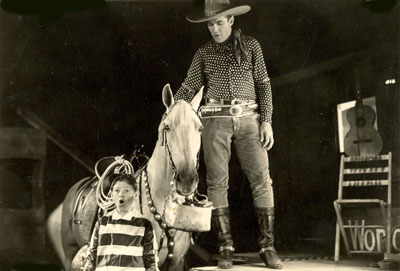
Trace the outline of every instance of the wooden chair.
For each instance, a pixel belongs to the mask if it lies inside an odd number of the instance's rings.
[[[352,249],[350,247],[348,236],[349,232],[352,235],[353,247],[356,242],[353,237],[360,231],[364,232],[365,229],[385,229],[386,233],[386,253],[390,253],[391,245],[391,198],[392,186],[391,179],[392,155],[390,151],[387,155],[365,156],[354,156],[348,157],[341,155],[338,195],[338,199],[333,202],[337,217],[334,260],[338,262],[340,251],[340,234],[342,237],[348,258],[353,254],[358,253],[377,253],[377,251],[371,251]],[[343,217],[343,207],[360,209],[365,212],[369,209],[379,207],[382,219],[380,225],[366,225],[364,220],[362,224],[356,223],[349,223],[345,224]],[[378,196],[377,190],[382,190],[382,196],[379,198],[374,198]],[[369,198],[362,197],[362,195],[370,195],[374,195]],[[352,189],[352,193],[347,192]]]

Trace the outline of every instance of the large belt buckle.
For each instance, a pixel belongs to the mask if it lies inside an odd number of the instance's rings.
[[[232,100],[231,103],[232,106],[230,107],[229,112],[232,116],[237,116],[241,114],[243,110],[241,106],[237,104],[236,103],[237,99],[236,98]]]

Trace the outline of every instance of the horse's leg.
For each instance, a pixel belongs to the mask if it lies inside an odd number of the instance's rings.
[[[62,245],[61,225],[62,217],[62,204],[60,204],[49,216],[47,220],[47,231],[53,246],[62,264],[64,265],[65,259],[64,251]]]
[[[190,236],[189,232],[177,231],[174,239],[175,245],[173,252],[174,256],[171,262],[169,269],[169,271],[183,271],[184,269],[184,257],[187,252],[188,252],[190,245]]]
[[[64,200],[62,211],[62,225],[61,229],[62,239],[62,246],[64,251],[65,257],[64,266],[66,271],[70,271],[72,262],[75,256],[79,249],[79,247],[75,239],[74,234],[72,230],[72,212],[74,201],[75,193],[76,195],[77,185],[75,184],[69,191],[66,196]]]

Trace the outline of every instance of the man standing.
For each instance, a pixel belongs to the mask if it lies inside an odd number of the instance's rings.
[[[240,30],[233,28],[234,16],[242,15],[250,10],[250,6],[245,5],[234,7],[230,5],[229,0],[205,0],[204,10],[200,13],[188,16],[187,21],[195,23],[206,22],[211,35],[212,40],[200,47],[196,52],[186,78],[177,92],[175,98],[190,101],[201,86],[205,85],[205,105],[198,111],[201,115],[204,128],[202,136],[205,163],[207,172],[207,193],[215,208],[212,215],[212,228],[216,232],[219,243],[219,255],[218,264],[219,268],[231,268],[234,248],[230,227],[230,213],[227,193],[228,189],[229,173],[228,166],[231,154],[231,145],[234,145],[239,162],[250,183],[255,210],[260,228],[259,244],[261,249],[259,253],[267,267],[278,269],[282,268],[282,264],[274,248],[274,203],[272,183],[269,172],[268,157],[267,150],[271,149],[274,143],[272,125],[272,95],[270,83],[261,48],[257,40],[251,37],[242,35]]]

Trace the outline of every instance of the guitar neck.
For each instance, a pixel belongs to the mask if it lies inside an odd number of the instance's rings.
[[[356,107],[362,107],[363,103],[361,90],[360,75],[360,71],[358,67],[354,69],[355,88],[356,96]]]

